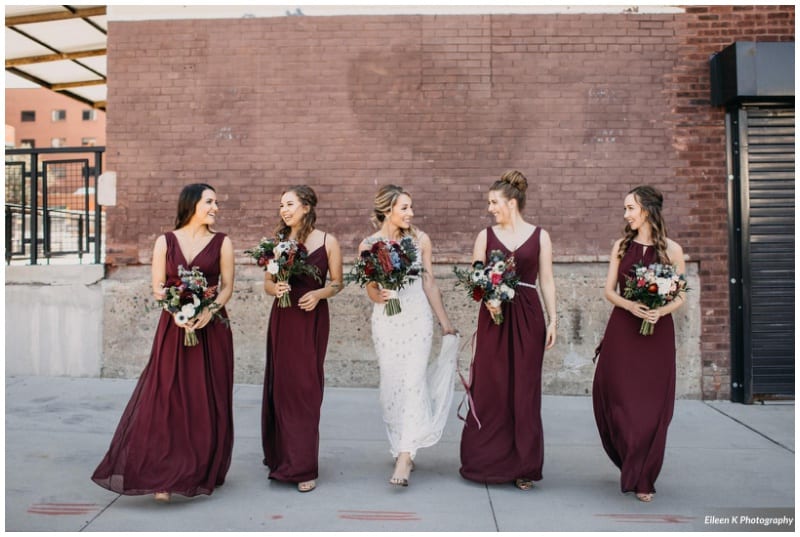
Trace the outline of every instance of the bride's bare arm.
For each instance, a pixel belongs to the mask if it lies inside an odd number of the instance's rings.
[[[438,320],[444,334],[454,334],[456,331],[449,319],[443,304],[442,295],[434,277],[432,265],[432,245],[429,237],[424,233],[419,232],[419,241],[423,267],[422,280],[423,288],[429,303]]]

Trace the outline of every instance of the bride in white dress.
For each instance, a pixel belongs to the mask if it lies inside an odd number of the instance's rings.
[[[379,230],[362,242],[358,251],[364,251],[377,239],[399,240],[410,235],[416,245],[422,271],[420,275],[398,292],[380,288],[376,283],[366,284],[367,292],[374,305],[372,316],[372,337],[378,359],[380,372],[380,399],[391,452],[396,461],[390,484],[407,487],[417,449],[433,445],[440,439],[452,402],[459,336],[448,317],[432,269],[432,246],[429,236],[410,225],[413,214],[411,196],[400,187],[388,184],[380,189],[375,198],[373,221]],[[433,335],[433,315],[438,319],[443,335],[440,356],[429,364]],[[396,295],[401,303],[401,313],[390,316],[384,314],[385,302]]]

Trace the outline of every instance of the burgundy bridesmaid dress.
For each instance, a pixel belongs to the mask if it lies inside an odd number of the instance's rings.
[[[142,373],[119,423],[107,453],[92,476],[92,481],[105,488],[124,495],[140,495],[163,491],[188,496],[211,494],[216,487],[222,485],[230,465],[233,443],[232,393],[233,389],[233,340],[229,327],[216,318],[205,327],[197,331],[198,345],[189,347],[184,346],[184,329],[177,326],[168,312],[164,311],[160,317],[149,361]],[[209,243],[190,263],[185,260],[173,232],[165,233],[167,243],[166,266],[168,285],[178,280],[178,266],[197,266],[205,275],[210,286],[218,283],[220,272],[220,251],[225,235],[217,232]],[[219,313],[227,317],[224,307]]]
[[[474,359],[471,380],[472,411],[468,413],[461,437],[461,475],[467,479],[483,483],[503,483],[520,479],[541,480],[544,450],[541,414],[541,378],[544,349],[546,342],[546,325],[537,289],[520,285],[512,302],[503,304],[504,323],[494,325],[488,310],[481,304],[478,320]],[[513,252],[520,281],[531,285],[535,284],[538,276],[541,228],[537,227],[529,238]],[[487,258],[491,250],[502,250],[508,257],[511,253],[496,236],[490,226],[487,230]]]
[[[655,493],[654,484],[661,468],[664,456],[667,432],[673,414],[675,391],[675,339],[672,315],[662,317],[656,324],[653,335],[645,336],[639,334],[642,320],[622,308],[616,307],[612,311],[603,339],[593,383],[593,403],[595,418],[603,447],[614,464],[621,469],[621,488],[622,492]],[[636,263],[648,265],[656,262],[655,248],[633,242],[619,263],[618,284],[621,293],[627,277]]]
[[[298,483],[318,478],[319,424],[324,384],[323,365],[327,347],[329,331],[329,310],[327,300],[320,300],[314,310],[307,312],[298,307],[299,299],[309,291],[323,287],[328,270],[327,252],[324,244],[308,255],[307,262],[318,267],[321,283],[307,275],[294,276],[290,281],[291,307],[278,308],[278,300],[273,301],[267,336],[266,367],[263,389],[262,412],[262,444],[264,456],[263,463],[270,468],[270,479]]]

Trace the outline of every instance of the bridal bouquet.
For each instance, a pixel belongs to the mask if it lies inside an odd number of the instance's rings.
[[[401,312],[401,305],[396,292],[419,275],[420,269],[417,250],[411,237],[404,237],[399,241],[380,239],[374,240],[369,249],[362,251],[346,278],[346,282],[358,282],[362,287],[371,282],[376,282],[381,288],[394,291],[393,296],[387,301],[384,311],[386,315],[391,316]]]
[[[675,266],[655,263],[648,266],[641,264],[634,265],[631,276],[627,276],[623,293],[624,297],[643,304],[652,309],[667,304],[672,301],[682,292],[688,290],[687,283],[683,274],[678,274]],[[654,325],[647,320],[643,320],[640,329],[640,335],[652,335],[654,331]]]
[[[489,253],[487,264],[476,260],[470,269],[460,269],[452,267],[457,279],[456,286],[463,286],[468,292],[470,297],[477,302],[485,302],[494,307],[498,307],[504,302],[510,302],[515,296],[515,287],[519,279],[515,271],[515,264],[513,255],[507,258],[501,250],[494,250]],[[492,314],[492,319],[495,325],[501,324],[504,319],[502,313]]]
[[[258,265],[262,267],[274,277],[276,282],[287,282],[292,276],[306,274],[312,276],[315,280],[321,281],[317,266],[306,263],[308,252],[304,245],[295,240],[275,240],[262,238],[257,246],[244,252],[256,260]],[[291,299],[288,292],[278,297],[278,307],[291,307]]]
[[[184,346],[194,346],[198,344],[197,336],[192,328],[186,327],[186,324],[200,314],[203,309],[207,307],[213,311],[215,315],[222,319],[216,311],[218,307],[214,302],[217,295],[217,286],[209,286],[204,275],[196,266],[189,270],[180,265],[178,269],[179,280],[164,288],[165,298],[156,301],[163,309],[171,313],[176,324],[185,329]]]

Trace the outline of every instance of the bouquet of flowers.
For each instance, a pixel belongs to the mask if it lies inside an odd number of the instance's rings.
[[[498,307],[504,302],[510,302],[515,297],[515,287],[519,279],[515,271],[515,263],[513,255],[506,259],[505,254],[499,250],[494,250],[489,253],[487,264],[476,260],[470,269],[460,269],[452,267],[457,278],[456,285],[464,287],[472,299],[478,302],[485,302],[494,307]],[[502,313],[492,314],[492,319],[497,326],[504,321]]]
[[[672,302],[681,292],[689,290],[684,275],[678,274],[675,266],[655,263],[648,266],[641,264],[634,265],[631,276],[627,276],[623,293],[624,297],[643,304],[652,309]],[[640,329],[640,335],[652,335],[654,331],[654,325],[647,320],[643,320]]]
[[[178,271],[179,281],[165,288],[165,298],[156,301],[163,309],[171,313],[176,324],[185,329],[184,346],[194,346],[198,344],[197,336],[192,328],[186,327],[187,323],[196,317],[204,308],[209,307],[218,317],[223,318],[217,313],[214,301],[217,295],[217,286],[209,286],[204,275],[196,266],[189,271],[179,264]]]
[[[244,252],[256,260],[258,265],[262,267],[274,277],[277,282],[285,282],[295,275],[308,274],[319,282],[321,278],[317,267],[306,262],[308,251],[304,245],[295,240],[275,240],[262,238],[257,246]],[[285,293],[278,298],[278,307],[291,307],[291,299],[289,293]]]
[[[374,241],[368,250],[364,250],[356,261],[350,273],[346,277],[347,282],[358,282],[363,288],[367,283],[375,282],[382,288],[394,291],[394,296],[387,301],[384,311],[386,315],[391,316],[401,312],[401,305],[396,291],[401,289],[409,282],[418,276],[421,269],[418,260],[417,250],[411,237],[405,237],[398,241],[379,239]]]

